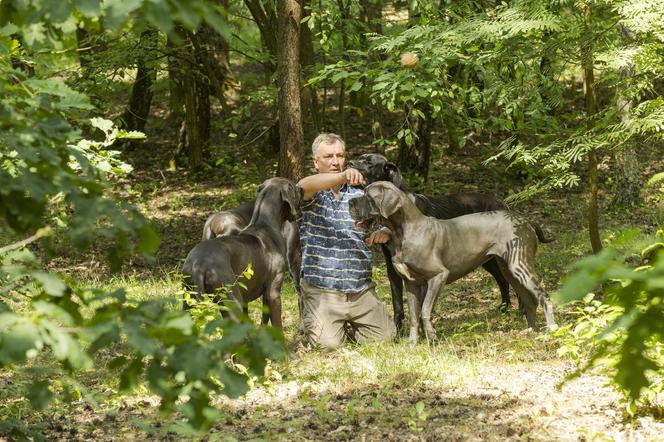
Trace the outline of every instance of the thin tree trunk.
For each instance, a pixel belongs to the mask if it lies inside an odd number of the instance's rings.
[[[304,168],[304,149],[302,119],[301,113],[299,44],[300,24],[302,13],[302,6],[295,0],[280,0],[278,4],[279,32],[280,49],[278,59],[279,111],[280,147],[280,155],[277,175],[297,181],[303,176]]]
[[[77,27],[75,34],[76,35],[79,64],[83,72],[83,76],[89,76],[94,73],[90,70],[93,60],[108,48],[103,38],[104,32],[103,25],[100,23],[100,29],[91,32],[84,27]]]
[[[208,149],[210,138],[210,89],[209,76],[205,70],[206,64],[203,59],[204,55],[193,51],[187,59],[188,65],[187,75],[183,75],[183,80],[185,115],[184,125],[186,133],[184,137],[186,143],[184,147],[189,168],[195,169],[201,166],[204,155]],[[187,32],[192,48],[198,46],[200,42],[192,43],[199,37],[191,32]]]
[[[636,151],[634,141],[630,139],[614,153],[617,166],[615,177],[616,187],[612,202],[612,206],[620,208],[627,208],[638,206],[641,201],[640,193],[641,185],[640,169]],[[616,105],[622,121],[628,123],[630,116],[630,110],[632,106],[632,100],[625,94],[626,84],[633,75],[633,67],[626,67],[620,71],[621,84],[618,88],[616,98]],[[621,25],[622,40],[625,45],[629,44],[634,38],[629,29]]]
[[[245,4],[251,13],[259,29],[263,46],[274,60],[278,60],[278,55],[279,47],[285,43],[281,40],[277,43],[277,36],[281,31],[277,25],[277,17],[274,10],[268,6],[267,7],[259,0],[244,0]],[[277,70],[277,66],[273,61],[269,61],[265,66],[268,77],[272,75]],[[277,0],[278,6],[281,7],[282,0]]]
[[[169,118],[171,125],[175,126],[180,125],[184,118],[184,102],[183,73],[184,48],[173,41],[172,37],[168,37],[167,42],[168,53],[167,62],[167,66],[169,86]],[[184,40],[184,34],[180,32],[180,37]]]
[[[194,48],[199,58],[204,64],[210,85],[211,93],[219,99],[225,108],[225,99],[224,94],[226,90],[231,73],[229,58],[229,49],[228,44],[223,36],[218,33],[210,26],[206,24],[202,24],[194,41]]]
[[[300,49],[301,53],[300,62],[302,72],[305,77],[310,74],[315,63],[315,57],[312,39],[314,39],[307,23],[302,23],[300,27]],[[302,94],[303,107],[308,109],[312,124],[316,133],[322,132],[320,111],[317,94],[317,89],[313,86],[303,87]],[[302,0],[303,18],[306,18],[309,12],[305,7],[310,0]]]
[[[346,93],[345,81],[342,79],[339,86],[338,99],[338,131],[342,138],[346,139],[345,114],[345,91]],[[347,21],[349,18],[349,10],[348,12],[349,5],[342,0],[337,0],[337,4],[340,11],[342,50],[342,54],[346,53],[348,46],[348,36],[345,28]]]
[[[137,60],[137,68],[136,79],[134,83],[128,107],[123,115],[124,127],[129,130],[134,130],[143,132],[148,118],[153,96],[152,87],[156,78],[156,71],[150,59],[156,48],[158,43],[158,33],[156,29],[151,28],[142,32],[140,38],[139,45],[143,56]]]
[[[584,16],[585,36],[586,40],[582,48],[585,90],[585,102],[587,123],[586,126],[588,131],[592,131],[595,125],[595,116],[597,112],[596,86],[594,78],[593,30],[592,25],[592,16],[593,12],[591,4],[585,4],[583,12]],[[589,153],[588,162],[589,185],[588,222],[590,239],[593,253],[599,253],[602,249],[602,245],[599,230],[598,192],[599,188],[597,168],[598,162],[596,149],[593,148]]]
[[[428,104],[419,104],[415,106],[410,105],[406,106],[408,126],[412,133],[414,138],[409,142],[403,137],[400,143],[399,156],[398,161],[400,168],[416,172],[426,181],[428,178],[429,165],[431,156],[431,133],[433,122]],[[414,108],[423,113],[424,117],[421,117],[414,112]]]

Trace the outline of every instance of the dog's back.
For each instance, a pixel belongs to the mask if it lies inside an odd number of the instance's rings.
[[[464,215],[473,213],[507,209],[505,203],[491,195],[478,193],[457,193],[455,194],[429,197],[421,194],[415,194],[415,204],[425,215],[434,217],[440,219],[449,219]]]
[[[211,239],[220,236],[235,234],[245,228],[251,219],[255,204],[255,200],[251,200],[235,208],[222,211],[213,214],[209,216],[205,223],[202,237],[203,241]]]

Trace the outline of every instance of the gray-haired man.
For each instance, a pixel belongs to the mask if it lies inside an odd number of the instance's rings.
[[[390,238],[390,230],[382,229],[373,232],[365,241],[366,233],[356,229],[348,210],[348,200],[363,195],[363,189],[355,187],[364,184],[364,179],[357,169],[345,169],[345,143],[337,134],[325,133],[319,135],[312,144],[314,165],[318,173],[301,179],[298,184],[304,191],[304,200],[300,230],[302,253],[301,283],[303,302],[303,322],[305,333],[310,342],[325,348],[336,348],[347,339],[346,330],[350,329],[357,342],[388,339],[394,336],[394,325],[385,305],[377,297],[372,280],[372,254],[367,245],[387,242]]]

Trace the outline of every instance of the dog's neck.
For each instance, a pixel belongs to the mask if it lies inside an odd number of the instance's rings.
[[[387,219],[381,218],[380,223],[391,230],[393,244],[396,249],[400,249],[404,238],[408,234],[408,230],[414,229],[421,222],[426,221],[426,217],[422,213],[408,197],[402,199],[402,205],[398,210]]]
[[[255,227],[261,227],[256,231],[270,231],[274,234],[268,236],[279,243],[276,244],[279,249],[285,250],[285,240],[283,237],[282,229],[283,225],[286,220],[286,210],[288,210],[281,196],[274,197],[270,197],[263,192],[257,199],[254,211],[251,219],[244,231],[253,232]]]

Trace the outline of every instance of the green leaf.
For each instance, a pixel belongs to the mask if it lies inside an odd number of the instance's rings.
[[[44,291],[48,294],[52,296],[63,296],[68,289],[67,285],[57,276],[55,274],[42,272],[33,272],[32,275],[41,285]]]
[[[28,351],[41,348],[42,344],[38,331],[33,323],[12,313],[2,313],[0,316],[0,366],[5,366],[10,364],[26,362]]]
[[[92,126],[101,130],[106,134],[110,134],[114,127],[114,123],[110,120],[98,117],[90,118],[90,122]]]
[[[363,82],[358,80],[356,80],[351,86],[349,89],[349,92],[353,92],[358,91],[363,87]]]
[[[138,385],[138,379],[143,369],[142,357],[138,357],[131,362],[123,371],[120,376],[120,382],[119,387],[121,391],[128,391],[134,388]]]
[[[80,11],[82,15],[92,18],[100,15],[101,9],[101,0],[75,0],[75,5],[79,12]]]
[[[36,381],[31,384],[28,390],[28,394],[27,395],[32,407],[36,410],[45,410],[52,401],[54,397],[53,393],[50,389],[50,382],[43,380],[39,380],[41,381]]]
[[[24,41],[28,46],[32,46],[36,43],[42,43],[45,39],[46,29],[42,23],[33,23],[23,28],[23,35]]]
[[[153,227],[148,224],[144,224],[138,231],[139,238],[140,240],[137,249],[140,253],[146,254],[150,254],[155,253],[158,249],[161,241],[160,238]]]
[[[219,380],[220,379],[224,386],[224,393],[231,398],[236,398],[246,393],[249,389],[247,376],[238,373],[225,366],[218,371]]]

